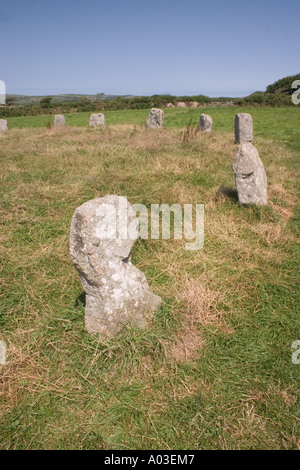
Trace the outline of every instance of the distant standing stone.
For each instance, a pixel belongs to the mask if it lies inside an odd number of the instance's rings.
[[[132,207],[124,196],[108,195],[102,198],[96,198],[85,203],[76,209],[72,219],[70,239],[70,256],[79,274],[83,288],[86,294],[85,323],[87,330],[91,333],[98,333],[103,340],[117,334],[125,325],[134,325],[140,328],[145,328],[151,320],[155,311],[161,303],[161,299],[150,290],[145,275],[131,263],[131,251],[135,241],[138,237],[139,224]]]
[[[8,129],[7,120],[3,119],[0,119],[0,131],[7,131]]]
[[[146,127],[149,128],[158,129],[162,129],[163,127],[163,111],[160,109],[156,108],[152,108],[149,113],[147,122]]]
[[[191,107],[192,108],[196,108],[200,105],[199,104],[197,101],[193,101],[193,103],[192,101],[190,105]]]
[[[199,131],[208,133],[212,131],[212,126],[213,120],[211,116],[205,114],[201,114],[200,119],[199,127]]]
[[[93,113],[95,114],[91,114],[89,121],[89,126],[92,127],[98,126],[101,125],[105,125],[105,121],[104,114],[102,113]]]
[[[187,106],[188,105],[184,102],[178,102],[177,105],[177,107],[186,108]]]
[[[54,126],[64,126],[65,124],[65,119],[64,115],[59,114],[54,116]]]
[[[236,143],[242,144],[248,142],[252,142],[253,140],[253,122],[252,117],[250,114],[246,113],[239,113],[241,114],[236,114],[235,119],[235,139]]]
[[[250,203],[263,205],[267,205],[267,178],[264,167],[257,150],[252,144],[248,142],[238,146],[233,163],[233,168],[238,196],[239,202],[242,204],[250,204]]]
[[[168,108],[175,108],[175,105],[173,103],[169,103],[165,106]]]

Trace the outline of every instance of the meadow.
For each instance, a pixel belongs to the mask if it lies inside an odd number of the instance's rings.
[[[165,109],[164,130],[157,131],[144,128],[149,110],[105,112],[106,128],[88,128],[89,113],[66,114],[66,128],[51,128],[52,116],[8,118],[9,131],[0,135],[1,183],[0,191],[1,283],[0,308],[0,339],[7,344],[7,363],[0,366],[0,449],[300,449],[299,365],[292,363],[292,342],[300,340],[299,317],[299,197],[300,111],[295,107],[283,108],[231,108]],[[185,240],[138,240],[133,248],[132,262],[146,274],[151,289],[164,300],[148,331],[125,327],[117,337],[105,342],[89,334],[84,328],[84,296],[78,275],[69,258],[70,223],[75,208],[90,199],[108,194],[125,195],[130,203],[205,204],[205,242],[201,251],[186,251]],[[268,206],[239,206],[231,168],[236,146],[234,142],[234,117],[237,112],[251,112],[254,122],[254,141],[267,172],[269,201]],[[196,133],[200,112],[210,113],[214,121],[212,134],[207,135]]]

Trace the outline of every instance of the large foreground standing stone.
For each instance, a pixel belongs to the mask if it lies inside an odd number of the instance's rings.
[[[163,128],[163,111],[160,109],[156,108],[152,108],[149,113],[147,122],[146,127],[148,128],[159,129]]]
[[[233,168],[238,196],[239,202],[242,204],[249,204],[251,203],[263,205],[267,205],[267,179],[264,167],[257,150],[251,143],[245,143],[238,146],[233,163]]]
[[[241,114],[236,114],[235,119],[235,139],[236,143],[242,144],[248,142],[252,142],[253,140],[253,122],[252,117],[250,114],[246,113],[239,113]]]
[[[54,116],[54,126],[64,126],[65,124],[65,119],[64,115],[59,114]]]
[[[105,121],[104,114],[102,113],[93,113],[95,114],[91,114],[89,121],[89,126],[92,127],[98,126],[101,125],[105,125]]]
[[[80,276],[83,288],[86,293],[85,323],[88,331],[92,333],[99,333],[102,338],[107,338],[113,336],[125,325],[132,324],[144,329],[151,320],[156,309],[161,304],[161,299],[150,291],[145,275],[131,263],[131,249],[138,236],[138,221],[131,206],[126,198],[113,195],[109,195],[102,198],[96,198],[85,203],[76,209],[71,224],[70,247],[70,256]],[[119,236],[126,225],[130,226],[130,237],[126,235]],[[122,222],[126,211],[128,215],[128,223]]]
[[[212,131],[212,126],[213,120],[211,116],[205,114],[201,114],[200,119],[199,127],[199,131],[205,132],[208,133]]]
[[[7,131],[8,129],[7,120],[3,119],[0,119],[0,131]]]

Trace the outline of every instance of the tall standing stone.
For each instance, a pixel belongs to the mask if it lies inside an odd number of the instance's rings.
[[[212,131],[212,126],[213,120],[211,116],[205,114],[201,114],[200,119],[199,127],[199,131],[208,133]]]
[[[124,325],[134,325],[141,328],[145,328],[151,320],[155,311],[161,302],[160,297],[156,296],[149,288],[145,275],[131,263],[131,252],[133,244],[138,237],[138,221],[131,206],[125,197],[109,195],[102,198],[96,198],[85,203],[76,209],[71,223],[70,246],[70,256],[80,276],[83,289],[86,293],[85,322],[87,330],[91,333],[99,333],[103,339],[108,338],[118,333]],[[131,228],[128,232],[127,227]]]
[[[3,119],[0,119],[0,131],[7,131],[8,129],[7,120]]]
[[[236,143],[242,144],[248,142],[252,142],[253,140],[253,122],[252,117],[250,114],[246,113],[239,113],[241,114],[236,114],[235,119],[235,139]]]
[[[267,205],[267,178],[264,167],[257,150],[252,144],[248,142],[238,146],[233,163],[233,168],[238,196],[239,202],[242,204],[250,204],[250,203],[262,205]]]
[[[65,119],[64,115],[60,114],[58,114],[54,116],[54,126],[64,126],[65,124]]]
[[[160,129],[164,128],[163,127],[163,111],[160,109],[156,108],[152,108],[149,113],[146,125],[147,128]]]
[[[89,126],[92,127],[99,126],[103,126],[105,125],[105,121],[104,114],[102,113],[93,113],[95,114],[91,114],[89,121]]]

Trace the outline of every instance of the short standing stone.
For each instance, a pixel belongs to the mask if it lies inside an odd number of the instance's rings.
[[[91,333],[99,333],[102,339],[108,338],[116,334],[126,325],[134,325],[141,328],[145,328],[151,320],[155,311],[161,303],[161,298],[150,291],[145,275],[131,263],[131,249],[138,236],[138,221],[131,206],[125,197],[109,195],[102,198],[96,198],[85,203],[76,209],[71,223],[70,246],[70,256],[79,274],[83,288],[86,293],[85,322],[87,330]],[[126,228],[130,227],[129,236]],[[120,235],[125,227],[126,231]]]
[[[208,133],[212,131],[212,126],[213,120],[211,116],[205,114],[201,114],[200,119],[199,127],[199,131],[205,132]]]
[[[264,167],[257,150],[251,143],[245,143],[238,146],[233,163],[233,168],[238,196],[239,202],[242,204],[250,204],[250,203],[263,205],[267,205],[267,178]]]
[[[168,108],[175,108],[175,105],[173,103],[169,103],[165,106]]]
[[[65,124],[65,119],[64,115],[59,114],[54,116],[54,126],[64,126]]]
[[[253,140],[253,122],[252,117],[250,114],[246,113],[239,113],[241,114],[236,114],[235,119],[235,139],[236,143],[242,144],[248,142],[252,142]]]
[[[147,122],[146,127],[148,128],[159,129],[163,128],[163,111],[160,109],[156,108],[152,108],[149,113]]]
[[[7,120],[3,119],[0,119],[0,131],[7,131],[8,129]]]
[[[196,108],[200,105],[199,104],[197,101],[193,101],[193,103],[192,101],[190,105],[191,107],[192,108]]]
[[[178,102],[177,105],[177,107],[184,108],[188,107],[186,106],[188,105],[184,102]]]
[[[99,126],[103,126],[105,125],[105,121],[104,114],[102,113],[93,113],[95,114],[91,114],[89,121],[89,126],[92,127]]]

